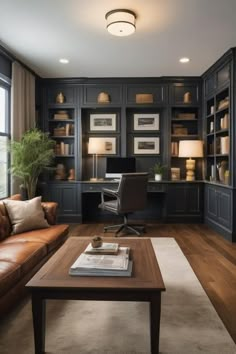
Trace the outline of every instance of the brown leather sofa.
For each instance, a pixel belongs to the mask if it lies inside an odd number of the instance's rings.
[[[50,226],[49,228],[34,230],[15,235],[11,235],[11,224],[3,201],[0,201],[0,315],[5,313],[27,292],[25,285],[28,281],[37,271],[66,240],[68,233],[69,225],[56,225],[56,215],[57,203],[53,202],[44,202],[42,205],[46,218]],[[14,195],[9,199],[20,200],[20,195]]]

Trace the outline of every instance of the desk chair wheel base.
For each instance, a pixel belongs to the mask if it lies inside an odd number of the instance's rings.
[[[108,230],[115,231],[115,237],[119,237],[119,233],[123,232],[124,233],[128,232],[126,233],[137,234],[135,235],[139,236],[143,235],[141,234],[146,232],[145,227],[144,225],[140,225],[128,224],[127,216],[125,214],[124,219],[124,223],[120,224],[105,226],[104,229],[104,233],[108,231]]]

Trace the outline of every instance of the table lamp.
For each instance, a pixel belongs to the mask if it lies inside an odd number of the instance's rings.
[[[91,137],[89,138],[88,147],[88,154],[92,154],[93,156],[93,177],[89,179],[92,181],[96,181],[98,180],[97,173],[98,161],[97,157],[100,152],[101,154],[102,149],[102,145],[100,140],[99,138]]]
[[[200,140],[181,140],[183,141],[179,141],[179,157],[186,157],[190,158],[186,160],[186,180],[189,181],[194,181],[195,179],[195,160],[192,159],[192,157],[196,158],[203,157],[203,142]]]

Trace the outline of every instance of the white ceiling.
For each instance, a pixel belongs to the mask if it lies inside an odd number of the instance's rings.
[[[5,47],[42,77],[146,77],[200,75],[226,51],[230,48],[236,46],[236,0],[68,0],[0,0],[0,40]],[[134,11],[137,15],[136,28],[136,33],[127,37],[116,37],[109,34],[106,29],[105,15],[108,11],[119,8],[126,8]],[[180,64],[178,60],[183,56],[188,56],[192,60],[187,65]],[[71,62],[66,65],[58,62],[59,58],[68,58]]]

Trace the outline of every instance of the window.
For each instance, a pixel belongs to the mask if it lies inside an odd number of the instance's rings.
[[[8,176],[9,160],[7,150],[7,145],[9,137],[9,124],[10,120],[9,111],[9,87],[5,83],[0,80],[0,199],[9,196],[9,174]]]

